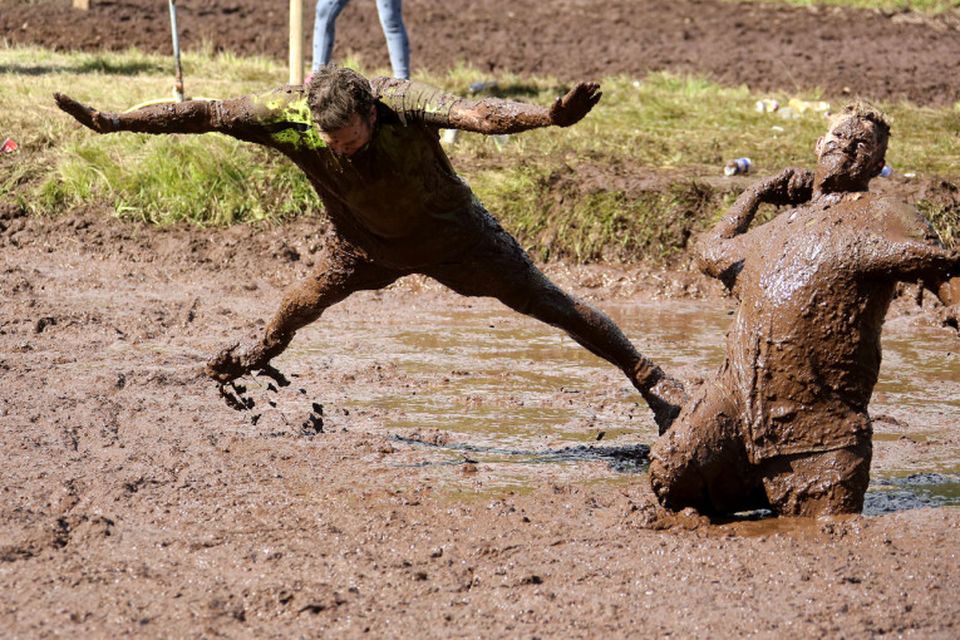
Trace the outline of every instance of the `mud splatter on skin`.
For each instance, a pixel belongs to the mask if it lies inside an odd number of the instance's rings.
[[[870,180],[883,165],[887,135],[886,125],[860,110],[841,115],[817,144],[818,164],[816,175],[791,168],[750,188],[702,243],[700,266],[705,273],[721,280],[741,302],[728,338],[725,361],[715,380],[704,386],[652,450],[651,481],[659,500],[671,509],[693,507],[708,513],[723,513],[769,506],[779,514],[806,515],[860,512],[869,479],[872,428],[867,408],[880,369],[882,324],[898,282],[920,280],[947,305],[957,302],[943,284],[960,273],[960,253],[943,249],[927,221],[915,209],[866,192]],[[761,203],[797,205],[807,202],[746,233]]]

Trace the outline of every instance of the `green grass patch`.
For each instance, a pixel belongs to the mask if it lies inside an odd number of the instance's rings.
[[[307,210],[319,208],[319,199],[306,182],[266,153],[224,136],[207,136],[200,150],[196,142],[180,136],[131,135],[79,141],[71,146],[53,174],[43,180],[36,194],[39,210],[52,211],[83,205],[97,198],[112,202],[119,216],[161,224],[187,220],[203,225],[279,219]]]
[[[577,171],[567,165],[555,167],[525,165],[514,171],[485,170],[476,174],[473,184],[491,211],[504,220],[530,253],[541,260],[564,259],[586,263],[599,262],[628,262],[640,259],[667,260],[683,252],[692,233],[703,227],[710,215],[732,201],[733,191],[715,187],[696,179],[682,178],[628,193],[617,189],[584,189],[577,184]]]
[[[640,80],[624,76],[603,79],[604,99],[584,121],[570,128],[530,131],[499,144],[487,137],[464,133],[448,153],[484,202],[521,241],[542,257],[568,257],[576,260],[666,258],[682,250],[690,234],[712,221],[736,190],[719,177],[726,159],[749,156],[759,176],[791,165],[813,167],[813,144],[828,124],[822,113],[807,111],[789,119],[755,110],[756,100],[773,97],[786,106],[792,97],[815,102],[823,97],[816,92],[797,96],[784,92],[757,94],[744,87],[721,86],[695,77],[654,74]],[[217,134],[197,136],[97,135],[83,128],[57,109],[51,95],[58,90],[107,111],[120,111],[152,99],[173,96],[170,59],[134,51],[119,53],[56,53],[33,48],[0,48],[0,137],[11,136],[22,145],[20,153],[0,157],[0,200],[14,199],[35,214],[53,215],[81,206],[106,205],[122,218],[166,224],[184,220],[203,225],[280,220],[303,213],[317,213],[322,207],[303,174],[279,154]],[[888,160],[897,172],[944,176],[955,183],[960,172],[960,108],[935,109],[899,104],[880,104],[895,120]],[[286,69],[270,60],[189,52],[183,57],[187,95],[222,98],[268,90],[285,82]],[[546,104],[567,89],[553,78],[490,77],[471,67],[457,67],[443,75],[417,77],[462,95],[473,82],[495,80],[489,94]],[[948,201],[924,203],[944,237],[956,237],[957,220]]]

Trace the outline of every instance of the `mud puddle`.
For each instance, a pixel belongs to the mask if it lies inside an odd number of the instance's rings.
[[[583,482],[622,482],[624,474],[645,474],[647,448],[657,437],[652,420],[625,378],[617,370],[586,352],[558,331],[503,310],[424,309],[416,325],[385,337],[382,324],[372,317],[351,317],[348,345],[331,322],[320,330],[319,337],[296,355],[306,365],[321,367],[335,357],[338,369],[354,370],[356,377],[385,374],[405,380],[401,385],[358,385],[342,409],[380,414],[402,455],[393,465],[447,468],[446,481],[460,488],[481,476],[485,490],[497,487],[519,489],[548,472]],[[875,457],[865,513],[875,514],[927,506],[960,504],[960,448],[948,432],[960,422],[960,341],[943,330],[896,318],[884,328],[884,362],[870,411],[876,420]],[[684,378],[709,377],[722,360],[722,344],[731,318],[728,306],[685,301],[663,301],[646,305],[603,305],[642,351]],[[922,443],[938,440],[937,456],[924,455]]]

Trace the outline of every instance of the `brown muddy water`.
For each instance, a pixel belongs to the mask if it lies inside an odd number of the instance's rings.
[[[336,410],[355,416],[373,412],[385,416],[384,425],[395,436],[397,466],[435,467],[454,492],[525,491],[549,464],[553,473],[578,482],[620,484],[646,478],[646,454],[657,433],[648,411],[620,372],[582,349],[558,331],[503,310],[456,308],[424,309],[416,325],[387,336],[378,318],[350,316],[349,342],[342,344],[342,325],[329,317],[289,357],[319,370],[336,357],[337,367],[361,371],[381,367],[409,382],[401,385],[360,385]],[[884,328],[884,361],[871,406],[875,432],[875,453],[864,513],[872,515],[927,506],[960,505],[960,448],[937,446],[935,455],[924,455],[924,443],[960,426],[960,340],[940,328],[921,326],[907,317],[891,320]],[[688,380],[712,375],[722,360],[722,345],[732,312],[723,302],[667,301],[644,305],[606,303],[604,308],[640,348],[668,370]]]

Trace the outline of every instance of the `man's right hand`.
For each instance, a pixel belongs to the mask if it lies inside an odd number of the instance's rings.
[[[765,179],[756,186],[760,201],[780,206],[795,206],[809,201],[812,195],[814,175],[811,171],[798,168],[787,168],[776,175]]]
[[[114,130],[112,119],[106,116],[97,110],[80,103],[66,95],[59,93],[55,93],[54,97],[59,108],[70,115],[83,125],[99,133],[106,133]]]
[[[599,101],[602,95],[599,89],[599,84],[591,82],[580,82],[563,96],[556,99],[549,111],[550,124],[561,127],[568,127],[580,121]]]

